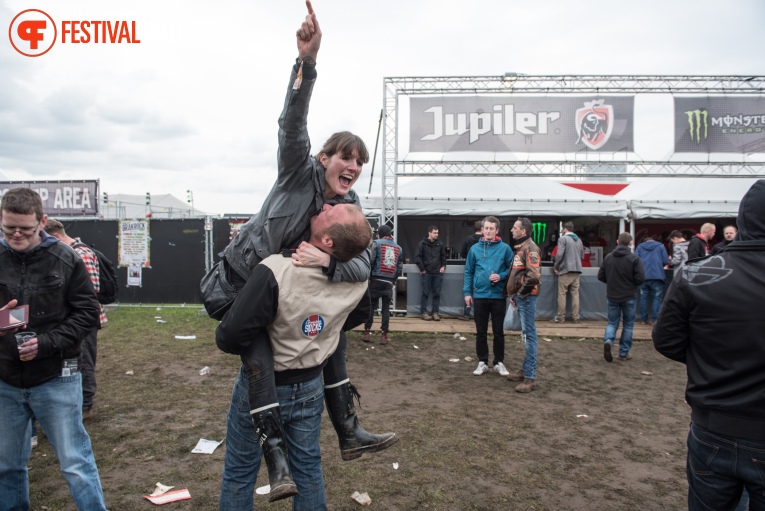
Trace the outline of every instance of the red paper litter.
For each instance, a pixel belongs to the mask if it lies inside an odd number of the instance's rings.
[[[181,490],[171,491],[155,497],[149,496],[143,496],[156,505],[160,505],[172,502],[191,499],[188,489],[183,489]]]

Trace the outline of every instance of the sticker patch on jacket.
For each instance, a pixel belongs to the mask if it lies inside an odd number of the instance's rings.
[[[306,337],[313,338],[319,335],[322,331],[324,327],[325,321],[323,317],[317,314],[313,314],[315,315],[311,315],[304,320],[302,324],[302,331]]]

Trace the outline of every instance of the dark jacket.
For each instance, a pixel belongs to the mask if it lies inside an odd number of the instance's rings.
[[[416,251],[415,262],[420,271],[432,274],[439,273],[441,268],[446,266],[446,255],[445,248],[440,240],[431,241],[426,236],[419,244]]]
[[[372,267],[371,280],[383,280],[394,284],[403,271],[403,252],[401,247],[388,237],[384,237],[374,241],[372,248],[372,258],[371,263]]]
[[[761,270],[765,259],[765,180],[758,180],[742,199],[737,219],[738,235],[720,254],[688,264],[674,277],[653,330],[653,341],[657,350],[668,358],[684,363],[687,367],[686,399],[692,409],[692,420],[694,424],[711,432],[763,442],[765,437],[765,372],[762,367],[765,356],[765,318],[760,297],[765,296],[765,273]]]
[[[29,322],[26,330],[38,333],[38,355],[30,361],[21,361],[11,333],[0,338],[0,380],[19,389],[34,387],[61,375],[61,359],[78,358],[82,339],[99,326],[100,308],[93,286],[83,261],[72,248],[43,232],[43,242],[30,252],[20,253],[13,251],[3,239],[0,245],[0,303],[5,304],[16,298],[19,305],[29,304]]]
[[[464,241],[461,249],[460,254],[463,259],[467,259],[467,256],[471,247],[477,243],[481,239],[482,235],[481,233],[475,233],[468,236]]]
[[[636,298],[637,289],[646,279],[643,263],[637,255],[633,254],[628,246],[617,244],[616,248],[606,256],[603,263],[598,272],[598,280],[607,284],[606,295],[608,300],[618,303],[622,303]]]
[[[696,259],[704,257],[710,253],[709,242],[699,237],[701,235],[697,234],[692,237],[689,241],[688,250],[688,260]]]
[[[258,213],[247,222],[225,250],[225,258],[234,271],[245,280],[260,261],[287,248],[295,248],[310,237],[310,218],[319,213],[324,203],[352,203],[361,208],[357,194],[352,190],[346,196],[336,196],[329,201],[324,201],[325,179],[325,170],[321,163],[310,154],[311,147],[307,127],[307,119],[311,94],[317,75],[315,66],[303,65],[303,79],[300,88],[293,89],[297,68],[296,64],[292,71],[283,110],[278,121],[278,173],[277,180]],[[369,279],[370,269],[369,263],[370,251],[366,252],[346,263],[338,263],[333,257],[329,277],[334,281],[363,281]]]
[[[654,240],[649,240],[639,244],[634,254],[641,259],[645,272],[645,278],[648,280],[658,280],[665,281],[664,267],[669,263],[669,256],[663,244]]]

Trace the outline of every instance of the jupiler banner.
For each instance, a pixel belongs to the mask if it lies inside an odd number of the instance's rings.
[[[708,153],[765,153],[765,97],[719,96],[703,96],[705,97],[685,98],[679,97],[674,99],[675,137],[675,152]]]
[[[443,153],[463,151],[512,152],[535,153],[612,152],[634,151],[633,128],[634,96],[518,97],[485,96],[480,97],[431,96],[410,98],[410,152],[434,152]]]

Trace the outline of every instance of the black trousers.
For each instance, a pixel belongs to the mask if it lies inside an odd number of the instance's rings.
[[[370,280],[369,287],[371,302],[371,306],[369,316],[364,326],[365,330],[370,330],[373,324],[374,312],[376,308],[378,300],[382,298],[381,315],[381,331],[387,333],[389,330],[390,308],[392,300],[393,286],[388,282],[382,281]]]
[[[505,342],[503,326],[506,312],[506,299],[487,299],[473,298],[473,304],[474,318],[476,326],[476,351],[478,359],[488,364],[488,344],[487,340],[489,320],[491,319],[492,330],[493,334],[493,350],[494,358],[491,366],[504,361],[504,352]]]

